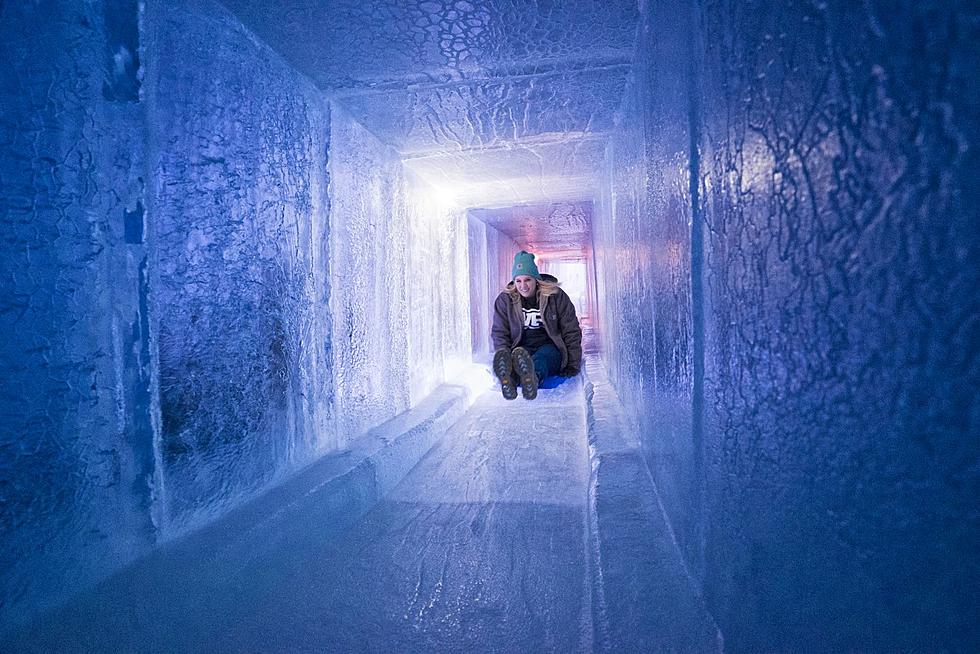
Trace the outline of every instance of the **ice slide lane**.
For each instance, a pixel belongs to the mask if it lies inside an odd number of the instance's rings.
[[[724,640],[697,589],[697,584],[683,560],[673,531],[668,521],[654,480],[641,449],[638,428],[627,421],[615,391],[609,382],[604,365],[597,357],[588,357],[588,428],[592,476],[590,484],[590,519],[594,574],[593,611],[595,626],[594,652],[723,652]]]
[[[342,492],[293,493],[281,506],[268,498],[263,512],[276,515],[257,526],[214,529],[166,548],[41,621],[2,648],[9,651],[272,652],[589,652],[592,638],[587,512],[589,475],[584,386],[580,377],[542,391],[537,400],[505,402],[498,393],[486,392],[400,482],[366,514],[337,525],[338,507],[358,503],[358,496],[376,492],[368,485],[345,481]]]
[[[230,649],[273,648],[289,651],[450,652],[587,652],[591,637],[586,512],[589,471],[582,381],[570,380],[530,401],[505,402],[498,394],[486,393],[386,498],[346,535],[311,555],[309,564],[284,579],[243,616],[243,627],[221,639]],[[287,626],[268,614],[273,609],[289,618]]]
[[[404,436],[376,450],[385,437],[368,435],[367,458],[357,452],[330,457],[208,529],[166,546],[0,646],[3,652],[388,652],[709,652],[722,650],[722,640],[680,558],[633,428],[623,421],[618,400],[599,361],[589,358],[588,378],[578,377],[541,391],[537,400],[505,402],[497,392],[484,393],[465,414],[456,398],[437,398],[416,417],[402,416],[386,429]],[[402,477],[404,466],[420,457],[419,463]],[[430,450],[431,440],[448,427]]]

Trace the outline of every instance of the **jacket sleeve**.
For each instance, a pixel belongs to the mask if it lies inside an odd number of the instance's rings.
[[[559,294],[558,309],[558,320],[561,337],[565,344],[568,355],[567,365],[562,372],[567,375],[576,375],[581,369],[583,352],[582,351],[582,331],[576,313],[574,305],[566,293],[562,290]]]
[[[509,311],[510,305],[510,299],[506,292],[501,292],[494,303],[491,336],[494,350],[505,349],[513,349],[513,344],[511,341]]]

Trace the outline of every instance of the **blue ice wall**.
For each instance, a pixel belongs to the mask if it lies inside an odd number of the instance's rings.
[[[333,173],[331,193],[333,199],[334,241],[330,259],[337,279],[334,306],[333,340],[336,344],[335,358],[338,398],[337,441],[345,445],[363,431],[377,425],[408,407],[410,402],[407,369],[408,326],[405,311],[405,250],[395,245],[407,240],[408,226],[401,213],[404,208],[404,173],[395,154],[344,113],[336,110],[332,128],[332,139],[337,153],[331,162]],[[385,379],[388,370],[402,372]]]
[[[471,343],[474,360],[492,350],[489,338],[491,319],[490,315],[492,299],[489,284],[489,273],[487,269],[488,257],[488,226],[467,213],[467,249],[470,273],[469,280],[471,323]]]
[[[182,0],[176,3],[63,3],[3,5],[0,133],[3,220],[8,229],[0,264],[3,277],[2,430],[0,434],[0,610],[0,629],[96,581],[160,542],[216,518],[323,453],[339,449],[356,436],[418,402],[471,356],[466,216],[405,171],[396,154],[339,111],[336,121],[324,95],[213,0]]]
[[[406,280],[404,313],[408,328],[407,357],[407,377],[411,405],[415,406],[444,381],[453,381],[452,377],[471,360],[470,296],[467,218],[464,212],[441,196],[411,172],[406,171],[404,194],[404,221],[407,225],[407,239],[403,242],[392,242],[388,234],[382,234],[383,248],[398,252],[405,259],[404,272]],[[383,371],[383,378],[389,380],[403,375],[395,366]],[[397,322],[390,327],[398,329]]]
[[[608,179],[596,226],[605,343],[621,397],[630,398],[657,482],[685,557],[702,586],[731,651],[974,650],[980,645],[977,623],[978,464],[978,297],[977,162],[977,9],[956,3],[907,3],[900,12],[885,3],[704,3],[691,15],[684,3],[647,4],[639,65],[623,110],[621,131],[607,152]]]
[[[488,295],[492,302],[496,296],[512,279],[511,275],[514,255],[522,248],[516,241],[499,230],[487,228],[487,277],[489,281],[489,288]]]
[[[479,219],[470,210],[467,214],[468,230],[467,251],[469,262],[470,319],[472,350],[474,361],[486,360],[492,349],[490,334],[493,319],[492,308],[497,295],[510,280],[511,264],[513,257],[521,248],[513,239]]]
[[[0,630],[39,607],[56,601],[150,546],[155,541],[153,442],[151,423],[151,368],[147,305],[148,262],[145,239],[144,156],[140,94],[138,12],[136,2],[57,2],[0,4],[0,221],[4,227],[0,248],[0,370],[0,617]]]
[[[176,3],[149,3],[147,19],[148,73],[145,84],[149,112],[151,188],[150,213],[155,252],[152,305],[158,332],[161,433],[160,448],[168,533],[173,534],[217,514],[334,444],[329,272],[328,173],[330,125],[329,108],[319,92],[214,1],[190,0]]]
[[[692,413],[695,401],[695,372],[693,332],[691,220],[688,83],[690,31],[674,17],[668,29],[654,23],[646,16],[632,79],[624,98],[619,128],[607,147],[605,189],[598,199],[593,230],[596,250],[598,299],[602,309],[597,321],[610,375],[642,435],[649,462],[680,544],[689,561],[699,561],[698,521],[700,513],[698,478],[700,471]]]
[[[338,107],[332,123],[331,200],[331,247],[333,335],[337,417],[336,438],[340,446],[419,402],[445,378],[447,368],[470,359],[469,293],[466,216],[406,170],[396,153]]]

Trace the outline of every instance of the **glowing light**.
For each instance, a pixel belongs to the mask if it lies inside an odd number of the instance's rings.
[[[444,206],[456,206],[457,200],[455,193],[447,188],[433,185],[429,188],[430,197],[437,203]]]
[[[461,386],[465,388],[471,401],[494,386],[494,378],[488,365],[456,359],[447,361],[444,367],[446,384]]]

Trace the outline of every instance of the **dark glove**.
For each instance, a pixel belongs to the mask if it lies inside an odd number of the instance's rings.
[[[581,370],[577,367],[573,367],[569,366],[564,369],[561,374],[565,377],[573,377],[577,375]]]

